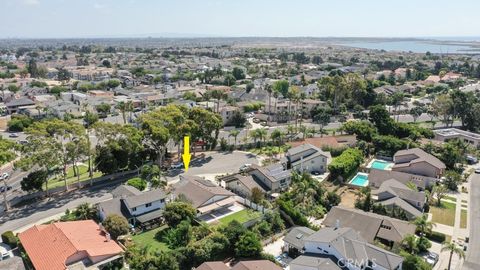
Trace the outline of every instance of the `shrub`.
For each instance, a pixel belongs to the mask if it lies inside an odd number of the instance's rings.
[[[33,124],[33,119],[25,115],[12,115],[11,119],[8,123],[8,130],[14,132],[20,132],[25,131],[23,130],[29,127],[29,126]]]
[[[339,156],[333,159],[332,163],[328,167],[333,179],[334,179],[340,176],[345,179],[353,173],[363,161],[364,158],[361,150],[355,148],[351,148],[346,150]]]
[[[442,233],[438,232],[436,232],[432,231],[431,233],[427,235],[427,238],[432,241],[439,243],[443,243],[446,239],[446,235]]]
[[[294,206],[292,201],[284,201],[279,199],[277,202],[280,208],[284,213],[290,217],[295,224],[295,225],[304,226],[309,226],[309,223],[307,219],[299,210],[299,209]]]
[[[127,220],[122,216],[121,216],[113,214],[107,217],[102,223],[105,228],[110,234],[112,238],[116,240],[119,236],[127,234],[129,232],[130,226]]]
[[[144,180],[138,177],[134,178],[132,178],[127,181],[127,185],[133,186],[134,187],[141,191],[145,190],[146,186],[147,186],[147,182]]]
[[[2,242],[8,245],[12,248],[18,247],[17,246],[17,238],[12,231],[5,231],[1,236]]]

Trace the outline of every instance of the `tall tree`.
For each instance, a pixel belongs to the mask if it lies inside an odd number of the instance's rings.
[[[448,270],[452,269],[451,268],[451,265],[453,254],[455,254],[461,259],[465,258],[465,254],[462,248],[457,246],[456,244],[452,242],[448,243],[449,242],[445,242],[442,244],[442,248],[441,251],[448,251],[449,253],[449,257]]]

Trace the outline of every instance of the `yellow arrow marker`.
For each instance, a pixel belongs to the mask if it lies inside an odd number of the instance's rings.
[[[185,171],[188,171],[190,161],[191,157],[190,151],[189,136],[185,136],[184,139],[184,152],[182,156],[183,161],[184,163]]]

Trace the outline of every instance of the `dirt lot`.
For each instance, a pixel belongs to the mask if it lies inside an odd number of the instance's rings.
[[[341,196],[341,200],[340,205],[343,206],[351,208],[355,208],[354,207],[356,196],[356,191],[352,189],[346,189],[339,195]]]

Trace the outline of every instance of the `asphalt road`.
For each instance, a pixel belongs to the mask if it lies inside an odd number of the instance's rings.
[[[67,209],[73,209],[80,204],[86,202],[93,204],[113,198],[109,192],[119,184],[118,182],[107,186],[94,187],[71,192],[66,194],[46,199],[20,207],[15,208],[8,212],[0,215],[0,233],[9,230],[17,230],[35,223],[48,221],[48,218],[63,213]],[[231,153],[213,152],[205,154],[205,159],[193,162],[192,163],[186,175],[200,175],[219,174],[237,172],[240,167],[246,163],[255,164],[259,163],[256,156],[248,153],[240,152],[235,151]],[[174,171],[168,176],[169,180],[174,179],[178,179],[178,174],[184,174],[184,169]],[[14,179],[18,179],[11,177],[12,181],[18,181]]]
[[[480,174],[472,174],[470,181],[470,203],[469,201],[470,209],[470,235],[466,259],[463,265],[463,270],[476,270],[480,269],[480,229],[475,226],[480,223],[480,204]]]

